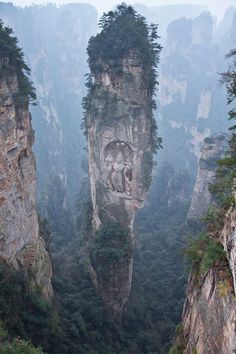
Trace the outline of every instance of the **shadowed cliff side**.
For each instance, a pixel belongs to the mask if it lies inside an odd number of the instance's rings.
[[[89,240],[90,272],[92,280],[103,299],[108,310],[117,318],[121,318],[122,312],[129,296],[131,287],[134,237],[133,232],[133,222],[135,211],[142,207],[147,194],[151,179],[153,154],[159,146],[160,140],[156,134],[156,124],[152,114],[153,102],[153,96],[156,84],[156,69],[159,58],[160,46],[156,43],[157,35],[157,29],[155,25],[148,26],[144,18],[136,13],[133,8],[122,4],[114,11],[104,15],[100,21],[101,33],[91,38],[88,46],[89,62],[91,73],[87,80],[88,94],[84,101],[84,107],[86,112],[84,121],[88,142],[89,164],[92,206],[93,207],[92,230]]]
[[[190,354],[194,353],[203,354],[230,354],[235,353],[236,347],[235,323],[236,319],[236,304],[235,300],[236,282],[236,268],[235,264],[236,244],[236,210],[235,206],[236,156],[236,126],[234,122],[229,129],[231,133],[228,140],[228,147],[225,151],[224,156],[218,160],[218,166],[214,174],[214,181],[208,181],[208,187],[214,197],[214,205],[210,207],[205,217],[206,225],[205,232],[194,238],[186,249],[186,254],[192,262],[192,268],[187,289],[187,298],[185,302],[181,327],[174,345],[169,354],[180,353]],[[222,82],[226,84],[228,104],[233,104],[236,97],[236,50],[234,49],[226,56],[232,60],[229,70],[221,75]],[[229,120],[236,121],[236,110],[234,105],[229,112]]]
[[[9,28],[5,28],[0,21],[0,230],[0,259],[27,273],[31,281],[31,289],[40,288],[46,297],[50,297],[52,293],[51,281],[52,271],[51,263],[48,255],[45,249],[45,244],[43,240],[39,235],[39,225],[35,205],[35,191],[36,183],[34,155],[32,151],[32,145],[34,141],[34,137],[29,110],[29,102],[35,99],[35,94],[30,81],[29,76],[30,72],[28,67],[24,63],[22,51],[18,48],[16,38],[12,36],[12,32]]]

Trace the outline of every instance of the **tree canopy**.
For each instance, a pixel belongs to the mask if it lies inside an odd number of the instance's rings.
[[[35,104],[36,97],[35,90],[31,81],[30,76],[30,68],[26,64],[24,60],[24,55],[22,49],[18,47],[18,42],[17,38],[13,35],[13,31],[11,28],[4,26],[2,21],[0,19],[0,58],[2,62],[0,68],[0,77],[2,77],[6,71],[10,71],[15,70],[17,76],[19,88],[19,93],[18,97],[22,103],[30,101]],[[4,60],[6,58],[9,60]]]
[[[100,68],[97,64],[98,58],[107,62],[115,61],[118,59],[122,59],[128,55],[131,50],[137,50],[143,63],[144,71],[146,75],[148,85],[153,95],[157,81],[157,68],[159,61],[161,46],[157,41],[159,37],[157,33],[158,26],[155,24],[148,25],[146,19],[135,11],[133,7],[123,3],[116,8],[116,10],[103,14],[100,20],[99,25],[102,31],[94,37],[90,38],[88,47],[89,63],[91,70],[96,72]]]

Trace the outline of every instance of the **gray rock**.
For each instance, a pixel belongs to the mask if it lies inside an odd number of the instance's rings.
[[[0,258],[17,269],[23,269],[31,275],[30,279],[32,288],[41,287],[43,294],[47,297],[52,297],[52,288],[51,283],[52,269],[50,260],[48,254],[45,249],[44,241],[39,237],[39,228],[38,217],[35,205],[36,182],[35,167],[35,158],[32,150],[33,136],[28,104],[19,109],[14,100],[13,94],[18,93],[18,84],[15,72],[11,74],[5,74],[4,78],[0,81],[0,95],[4,97],[0,106],[0,231]]]

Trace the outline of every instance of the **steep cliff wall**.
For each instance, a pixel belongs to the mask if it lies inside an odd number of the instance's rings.
[[[73,236],[73,207],[77,196],[83,176],[83,171],[81,167],[81,162],[85,155],[84,149],[86,142],[80,127],[83,114],[81,104],[82,98],[85,94],[84,81],[84,76],[88,69],[86,54],[86,48],[89,37],[97,30],[97,14],[95,8],[87,4],[68,4],[59,7],[51,4],[43,6],[17,7],[9,3],[0,3],[0,18],[13,29],[19,40],[20,46],[24,49],[26,60],[31,69],[31,74],[37,93],[37,106],[30,108],[32,115],[32,122],[36,137],[34,147],[37,163],[37,200],[42,215],[48,219],[51,229],[58,235],[54,239],[55,243],[67,242]]]
[[[151,179],[152,165],[152,156],[156,139],[155,122],[152,115],[152,84],[155,73],[152,69],[152,62],[146,66],[139,46],[135,47],[132,42],[137,43],[131,33],[127,45],[121,53],[115,43],[111,43],[117,52],[111,54],[114,58],[109,58],[110,53],[106,53],[107,42],[112,41],[112,36],[117,35],[117,41],[126,41],[122,36],[128,35],[124,30],[123,26],[130,26],[127,31],[136,26],[136,36],[141,35],[139,25],[144,22],[140,16],[140,24],[133,9],[122,5],[109,20],[113,23],[109,26],[104,25],[102,35],[91,39],[88,49],[90,67],[92,76],[88,85],[90,91],[85,102],[85,108],[87,108],[86,123],[88,142],[90,180],[93,211],[93,231],[89,241],[92,280],[104,299],[106,306],[115,317],[120,317],[130,292],[131,287],[134,237],[133,230],[133,223],[135,211],[142,207],[147,194]],[[145,42],[149,51],[146,55],[147,62],[153,47],[146,37]],[[154,62],[158,59],[153,56]]]
[[[193,192],[190,207],[188,214],[188,220],[198,220],[206,213],[209,206],[213,200],[213,197],[209,190],[209,185],[213,182],[218,158],[219,160],[226,148],[226,135],[217,135],[209,138],[205,138],[201,151],[200,157],[198,165],[198,170]]]
[[[42,290],[45,296],[51,296],[52,292],[51,281],[52,269],[49,257],[46,251],[44,242],[39,235],[39,228],[38,217],[36,212],[35,201],[36,178],[35,173],[35,161],[32,146],[34,139],[34,135],[32,127],[28,104],[28,100],[24,95],[22,84],[19,79],[24,80],[23,74],[20,69],[14,62],[14,54],[5,51],[1,41],[0,64],[0,258],[16,268],[26,271],[30,276],[32,287],[39,286]],[[4,31],[1,31],[0,36],[3,36]]]
[[[217,263],[214,267],[204,274],[197,280],[193,273],[190,277],[187,292],[187,298],[184,306],[183,317],[183,336],[185,345],[185,349],[184,353],[191,354],[195,352],[199,354],[234,354],[236,347],[236,316],[235,287],[235,250],[236,234],[235,230],[236,224],[236,209],[234,208],[228,212],[225,220],[225,224],[221,234],[220,239],[224,246],[227,256],[227,261]]]
[[[179,336],[176,342],[183,353],[188,354],[196,353],[201,354],[234,354],[236,347],[236,304],[235,300],[236,288],[235,250],[236,240],[236,209],[234,203],[226,214],[222,223],[219,218],[222,218],[220,212],[215,216],[214,220],[211,221],[213,228],[208,225],[209,239],[214,240],[216,248],[204,248],[203,244],[198,243],[196,250],[208,258],[208,266],[206,271],[201,265],[202,257],[199,263],[195,257],[193,268],[190,275],[187,290],[187,296],[184,307],[182,319],[182,335]],[[212,201],[212,196],[208,191],[209,184],[213,182],[215,178],[216,158],[219,159],[226,150],[226,136],[219,135],[213,138],[206,138],[203,146],[196,183],[194,189],[189,215],[192,219],[196,220],[206,212],[209,205]],[[223,245],[225,255],[219,257],[219,249]],[[212,257],[216,257],[212,263]],[[229,171],[227,175],[229,179]],[[222,183],[221,188],[224,188]]]

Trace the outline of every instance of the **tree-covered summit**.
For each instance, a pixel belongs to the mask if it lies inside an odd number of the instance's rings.
[[[158,26],[154,24],[148,25],[146,19],[135,11],[133,7],[122,3],[113,11],[103,14],[100,20],[99,25],[102,31],[94,37],[90,38],[88,47],[89,63],[91,70],[95,72],[99,70],[97,63],[98,59],[108,62],[116,61],[118,59],[123,59],[133,50],[138,51],[148,83],[149,88],[153,95],[157,81],[157,66],[159,62],[161,47],[157,41],[159,37],[157,33]]]
[[[0,19],[0,63],[1,61],[0,70],[0,78],[4,77],[6,73],[10,73],[15,71],[17,76],[19,88],[19,94],[17,98],[17,103],[24,103],[30,101],[34,103],[36,98],[36,96],[34,88],[30,78],[30,68],[26,64],[24,60],[24,55],[22,49],[18,47],[18,42],[17,38],[13,35],[13,31],[11,28],[4,26]]]

